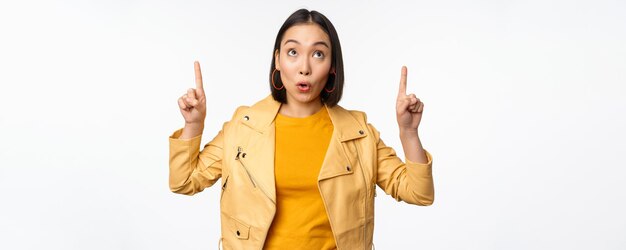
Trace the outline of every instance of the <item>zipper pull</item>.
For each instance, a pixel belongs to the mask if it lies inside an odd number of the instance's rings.
[[[235,158],[237,160],[239,160],[239,157],[242,151],[242,148],[239,146],[238,145],[237,154]]]

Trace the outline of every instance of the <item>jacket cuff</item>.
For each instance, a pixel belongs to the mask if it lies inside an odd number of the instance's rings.
[[[177,145],[184,146],[190,146],[197,145],[198,148],[200,146],[202,134],[196,136],[191,138],[185,139],[179,139],[182,133],[183,129],[182,127],[174,132],[169,136],[169,141],[171,146]]]

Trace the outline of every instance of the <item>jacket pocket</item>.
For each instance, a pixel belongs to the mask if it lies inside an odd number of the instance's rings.
[[[250,226],[238,220],[231,216],[228,216],[228,224],[230,233],[238,239],[245,240],[249,239]]]

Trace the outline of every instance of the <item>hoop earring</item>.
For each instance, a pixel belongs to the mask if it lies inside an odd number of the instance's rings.
[[[275,73],[277,70],[278,69],[274,69],[272,72],[271,79],[272,86],[277,90],[282,90],[284,87],[284,83],[282,87],[281,85],[281,88],[277,88],[274,81],[274,77]]]
[[[327,93],[331,93],[335,90],[336,86],[336,84],[333,84],[333,88],[330,90],[326,89],[326,86],[324,89]],[[335,72],[331,72],[332,76],[333,74],[333,79],[335,75],[336,77],[336,73]]]

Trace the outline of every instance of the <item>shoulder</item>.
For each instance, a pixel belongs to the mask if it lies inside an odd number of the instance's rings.
[[[347,109],[339,105],[336,105],[336,106],[332,108],[339,117],[343,119],[353,119],[362,124],[367,124],[367,115],[364,111],[358,110],[353,110]]]
[[[243,114],[250,109],[250,106],[244,105],[240,105],[242,106],[238,106],[233,113],[231,119],[231,121],[235,121],[240,119],[244,116]]]
[[[342,122],[346,122],[349,120],[358,124],[357,126],[361,129],[366,129],[370,134],[374,135],[373,139],[377,140],[380,136],[380,132],[370,123],[368,121],[366,112],[359,110],[349,110],[337,105],[335,109],[342,110],[337,114],[343,114]]]
[[[276,109],[280,107],[280,103],[274,100],[272,96],[270,94],[264,98],[259,100],[252,105],[244,105],[238,106],[232,116],[231,121],[244,118],[247,115],[262,113],[272,112]]]
[[[272,96],[268,95],[267,97],[261,100],[250,106],[244,105],[237,108],[233,114],[229,123],[236,126],[241,125],[247,125],[244,127],[248,127],[259,132],[263,132],[270,128],[270,126],[277,112],[280,107],[280,103],[274,100]]]
[[[361,121],[365,123],[367,123],[367,115],[364,111],[356,110],[348,110],[349,113],[359,121]]]

